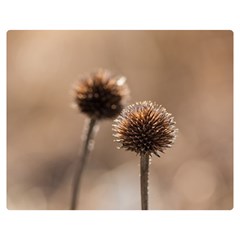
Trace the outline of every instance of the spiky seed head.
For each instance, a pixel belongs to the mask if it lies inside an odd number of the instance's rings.
[[[99,119],[114,118],[120,113],[124,106],[127,100],[129,95],[129,91],[127,86],[125,82],[126,78],[123,76],[114,76],[109,70],[100,69],[84,77],[76,84],[74,88],[75,102],[81,112],[86,114],[92,118]]]
[[[165,149],[171,147],[175,140],[177,131],[175,124],[176,124],[171,114],[167,112],[165,108],[149,101],[145,101],[143,102],[138,102],[129,106],[123,110],[119,116],[114,120],[113,125],[113,129],[115,141],[121,144],[120,148],[124,148],[127,150],[133,151],[141,155],[149,154],[150,155],[153,153],[159,157],[160,152],[164,152]]]

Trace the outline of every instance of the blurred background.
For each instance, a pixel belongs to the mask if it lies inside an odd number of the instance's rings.
[[[159,158],[153,156],[150,168],[150,210],[207,209],[233,209],[233,33],[229,31],[8,31],[7,36],[7,205],[8,209],[44,209],[69,209],[72,177],[74,169],[73,164],[78,158],[85,116],[71,107],[72,101],[71,91],[73,84],[81,75],[101,67],[126,76],[131,93],[129,104],[144,100],[151,100],[163,105],[175,118],[179,132],[175,144]],[[113,141],[111,126],[112,121],[102,121],[95,142],[94,150],[89,156],[82,180],[78,209],[95,210],[139,210],[140,205],[139,158],[134,153],[116,149],[117,145]]]

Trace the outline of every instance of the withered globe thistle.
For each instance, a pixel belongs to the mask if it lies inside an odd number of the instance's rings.
[[[76,85],[74,89],[75,97],[75,101],[79,108],[81,112],[87,114],[90,118],[99,119],[114,118],[120,113],[124,106],[128,97],[129,90],[125,82],[126,78],[122,76],[117,76],[113,75],[109,70],[100,69],[93,73],[88,76],[82,78]]]
[[[141,198],[141,202],[142,210],[148,210],[148,192],[149,170],[150,156],[153,154],[159,156],[160,152],[164,152],[165,149],[171,147],[176,137],[177,130],[172,116],[167,112],[165,108],[149,101],[144,101],[129,106],[123,110],[116,120],[114,120],[113,126],[114,136],[116,139],[115,141],[121,144],[120,148],[124,148],[127,150],[133,151],[140,155],[140,176]]]
[[[72,191],[71,204],[70,209],[74,210],[78,208],[77,207],[79,188],[84,167],[88,156],[93,147],[94,135],[95,137],[98,122],[103,119],[114,118],[120,113],[123,108],[128,97],[128,88],[125,82],[126,78],[122,76],[115,76],[108,71],[109,70],[99,69],[99,70],[84,77],[75,85],[74,90],[74,100],[80,111],[88,116],[86,119],[86,126],[83,132],[82,137],[82,142],[81,146],[82,148],[80,158],[76,163],[75,168],[75,173],[73,178]]]
[[[177,130],[175,126],[175,122],[171,114],[167,112],[165,108],[149,101],[145,101],[143,102],[138,102],[129,106],[122,111],[118,118],[114,121],[113,126],[114,136],[116,139],[115,141],[121,144],[120,148],[124,148],[127,150],[133,151],[140,155],[151,155],[152,153],[158,156],[160,152],[164,152],[165,149],[171,147],[176,137]]]

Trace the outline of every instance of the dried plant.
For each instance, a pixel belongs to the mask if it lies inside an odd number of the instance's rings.
[[[142,210],[148,210],[148,189],[149,167],[150,158],[153,153],[160,158],[160,153],[164,152],[166,148],[170,148],[174,142],[176,137],[177,130],[175,126],[175,122],[172,116],[167,112],[165,108],[149,101],[144,101],[129,106],[123,110],[116,120],[114,120],[113,127],[115,141],[121,144],[119,148],[123,148],[130,151],[136,152],[141,157],[140,164],[141,192]]]
[[[86,127],[83,132],[82,143],[82,149],[80,158],[78,162],[76,162],[76,170],[75,175],[73,181],[73,185],[71,205],[71,209],[74,210],[77,208],[78,196],[81,178],[88,154],[92,149],[94,136],[96,132],[96,127],[99,120],[107,119],[111,119],[115,117],[120,113],[124,106],[128,98],[129,91],[127,86],[125,83],[126,78],[122,76],[114,76],[109,70],[100,69],[99,70],[84,77],[80,79],[77,83],[74,88],[74,98],[76,106],[79,108],[80,112],[86,114],[88,117],[86,121]]]

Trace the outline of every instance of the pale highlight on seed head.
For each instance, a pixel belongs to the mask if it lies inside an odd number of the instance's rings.
[[[114,120],[113,125],[113,130],[116,143],[117,141],[120,145],[120,148],[123,148],[127,150],[136,152],[138,154],[143,155],[147,154],[151,155],[152,153],[158,156],[165,151],[166,148],[170,148],[174,142],[176,137],[177,130],[175,126],[175,122],[171,114],[167,112],[165,108],[157,104],[150,101],[145,101],[143,102],[138,102],[135,104],[130,105],[122,111],[118,118]]]
[[[126,78],[123,76],[117,76],[113,75],[110,71],[104,69],[100,69],[92,73],[87,76],[83,77],[74,87],[74,94],[75,102],[81,112],[87,114],[90,118],[100,119],[113,118],[117,116],[121,111],[126,103],[128,99],[129,94],[129,90],[125,82]]]

